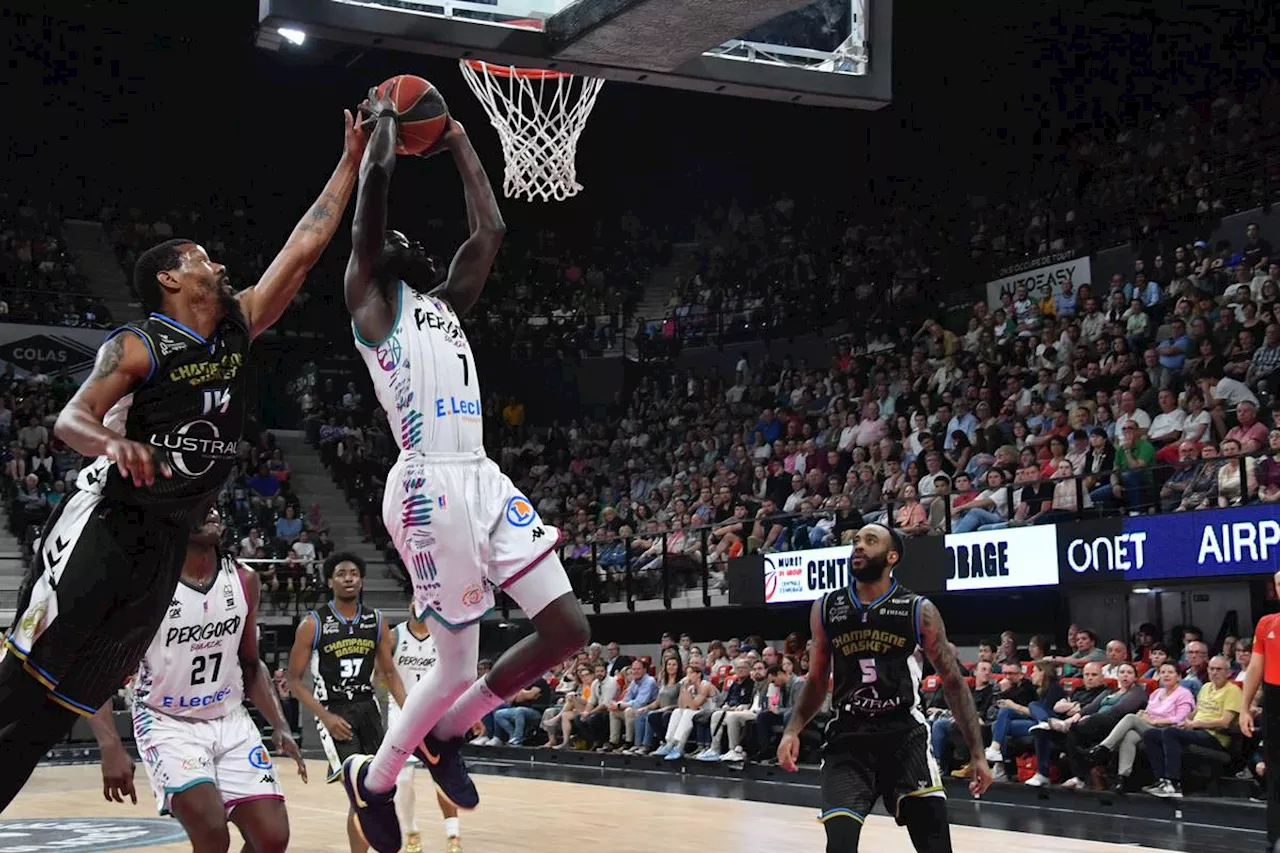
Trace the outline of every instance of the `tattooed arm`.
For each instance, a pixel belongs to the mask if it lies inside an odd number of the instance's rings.
[[[829,646],[822,620],[823,599],[819,597],[811,608],[810,626],[813,643],[809,652],[810,668],[779,745],[777,755],[781,768],[790,772],[795,772],[799,751],[799,735],[821,708],[827,695],[831,664]]]
[[[346,135],[343,157],[319,197],[299,223],[257,284],[236,295],[252,335],[256,337],[277,321],[296,294],[307,274],[317,262],[336,232],[355,185],[357,173],[367,140],[366,134],[348,110],[346,116]]]
[[[54,427],[54,435],[78,453],[91,459],[104,456],[115,462],[122,476],[132,479],[135,485],[152,484],[156,471],[152,451],[147,445],[127,440],[102,424],[111,408],[150,377],[154,364],[149,345],[137,334],[126,330],[111,336],[99,349],[92,374],[76,392],[59,414]],[[161,475],[169,476],[168,466],[162,466]]]
[[[953,718],[953,724],[961,732],[970,751],[970,790],[978,797],[991,785],[992,777],[985,758],[980,721],[972,695],[958,664],[954,650],[947,637],[942,619],[933,603],[926,599],[920,603],[919,626],[921,645],[940,680],[945,697]]]

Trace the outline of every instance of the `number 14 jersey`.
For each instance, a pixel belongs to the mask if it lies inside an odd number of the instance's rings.
[[[167,614],[141,662],[134,689],[135,706],[141,705],[168,716],[206,720],[220,718],[242,705],[245,685],[237,653],[250,609],[237,562],[229,556],[221,555],[217,572],[206,589],[202,591],[182,580],[176,588]]]
[[[445,300],[417,292],[401,281],[394,286],[395,318],[390,333],[380,341],[365,340],[353,327],[357,348],[368,368],[378,401],[387,414],[390,427],[402,453],[465,453],[483,450],[483,426],[480,390],[473,355],[457,314]]]

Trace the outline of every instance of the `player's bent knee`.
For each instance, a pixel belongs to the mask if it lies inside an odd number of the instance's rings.
[[[835,815],[823,822],[827,840],[826,853],[857,853],[863,822],[850,815]]]

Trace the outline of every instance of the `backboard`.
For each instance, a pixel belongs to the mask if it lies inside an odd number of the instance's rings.
[[[370,47],[464,58],[599,77],[608,80],[843,108],[876,109],[890,103],[892,0],[546,0],[259,0],[259,19],[262,29],[296,28],[311,36]]]

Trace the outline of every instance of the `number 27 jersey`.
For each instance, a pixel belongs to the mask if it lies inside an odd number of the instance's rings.
[[[480,389],[472,352],[458,316],[444,299],[416,292],[403,282],[396,283],[394,294],[396,313],[391,332],[379,342],[365,340],[353,326],[357,348],[368,368],[379,404],[384,410],[402,453],[465,453],[483,450],[483,426]]]

